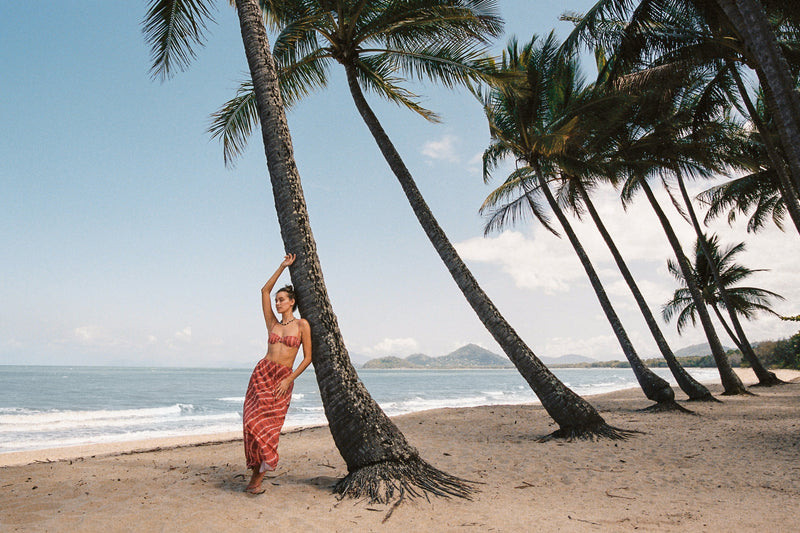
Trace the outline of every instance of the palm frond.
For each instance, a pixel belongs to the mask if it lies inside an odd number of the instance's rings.
[[[207,22],[214,22],[208,2],[202,0],[151,0],[142,24],[145,41],[150,47],[151,63],[150,74],[152,78],[163,81],[171,76],[176,68],[183,71],[196,56],[195,47],[204,45],[206,41]]]
[[[211,124],[208,131],[213,138],[222,139],[224,160],[226,166],[232,166],[238,156],[242,154],[247,144],[248,138],[259,122],[257,107],[252,81],[248,80],[241,83],[235,97],[228,101],[217,111],[211,115]]]

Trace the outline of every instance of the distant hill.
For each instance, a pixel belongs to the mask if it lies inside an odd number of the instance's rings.
[[[591,363],[596,362],[596,359],[576,354],[566,354],[559,357],[549,357],[543,356],[539,359],[547,366],[571,365],[583,363]]]
[[[711,350],[708,343],[702,343],[693,345],[674,351],[674,355],[677,357],[701,357],[711,355]],[[725,353],[732,348],[723,346]]]
[[[405,358],[400,358],[391,356],[369,360],[361,367],[365,369],[455,369],[482,368],[513,368],[512,363],[506,358],[473,344],[468,344],[446,355],[438,357],[431,357],[424,354],[412,354]]]

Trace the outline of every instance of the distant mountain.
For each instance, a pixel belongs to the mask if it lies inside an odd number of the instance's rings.
[[[701,357],[711,355],[711,351],[710,347],[708,343],[702,343],[693,345],[674,351],[674,355],[677,357]],[[732,349],[731,348],[723,346],[723,348],[726,352]]]
[[[479,368],[513,368],[512,363],[506,358],[473,344],[468,344],[446,355],[438,357],[431,357],[424,354],[413,354],[405,358],[391,357],[386,357],[369,360],[361,367],[365,369],[385,369],[389,368],[400,369],[456,369]]]
[[[557,357],[549,357],[543,356],[539,358],[547,367],[551,366],[568,365],[584,363],[592,363],[596,361],[596,359],[576,354],[567,354]]]

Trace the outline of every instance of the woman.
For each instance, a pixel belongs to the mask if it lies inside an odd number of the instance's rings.
[[[280,433],[289,405],[294,380],[310,365],[312,349],[309,323],[304,319],[296,319],[292,312],[296,309],[295,295],[291,284],[282,288],[275,294],[275,307],[281,319],[277,318],[270,305],[270,293],[284,269],[295,262],[295,254],[288,254],[262,289],[262,307],[268,333],[267,354],[256,366],[251,376],[245,398],[243,413],[243,423],[244,443],[247,465],[253,472],[245,491],[252,494],[261,494],[266,490],[261,487],[265,472],[274,470],[278,461],[277,447]],[[302,345],[304,356],[302,362],[292,371],[296,357]]]

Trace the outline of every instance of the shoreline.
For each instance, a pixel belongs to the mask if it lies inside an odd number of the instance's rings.
[[[241,441],[242,437],[240,431],[233,432],[165,437],[149,439],[90,444],[66,447],[46,448],[34,450],[0,453],[0,468],[37,463],[47,463],[79,459],[125,455],[197,446],[220,444]],[[746,386],[751,386],[758,382],[751,368],[733,368]],[[800,370],[780,369],[770,369],[785,381],[800,380]],[[327,427],[327,424],[300,426],[285,426],[281,432],[281,436],[311,429]],[[442,409],[467,409],[504,406],[509,407],[542,406],[537,402],[533,403],[488,405],[459,408],[439,408]],[[584,396],[590,400],[600,398],[618,393],[637,391],[638,387],[634,386],[625,389]],[[392,420],[403,417],[438,410],[432,409],[392,416]],[[705,386],[712,386],[717,382],[704,382]],[[682,393],[678,387],[673,386],[680,396]],[[676,398],[679,402],[682,398]]]
[[[335,497],[332,485],[348,472],[326,426],[287,430],[281,437],[279,467],[265,479],[266,494],[255,497],[242,492],[250,475],[245,466],[240,438],[218,442],[170,443],[158,438],[156,448],[2,467],[0,530],[19,531],[259,531],[265,528],[324,531],[441,532],[525,531],[529,530],[583,532],[762,531],[793,532],[800,521],[800,464],[800,371],[776,371],[788,385],[753,389],[754,396],[722,396],[719,383],[708,387],[722,402],[679,402],[694,413],[643,411],[653,404],[634,388],[589,397],[609,425],[637,432],[625,440],[571,441],[538,441],[557,427],[540,405],[498,405],[464,408],[443,408],[391,417],[426,462],[449,474],[475,483],[476,492],[471,500],[437,497],[396,500],[386,504]],[[746,385],[756,382],[751,373],[740,374]]]

